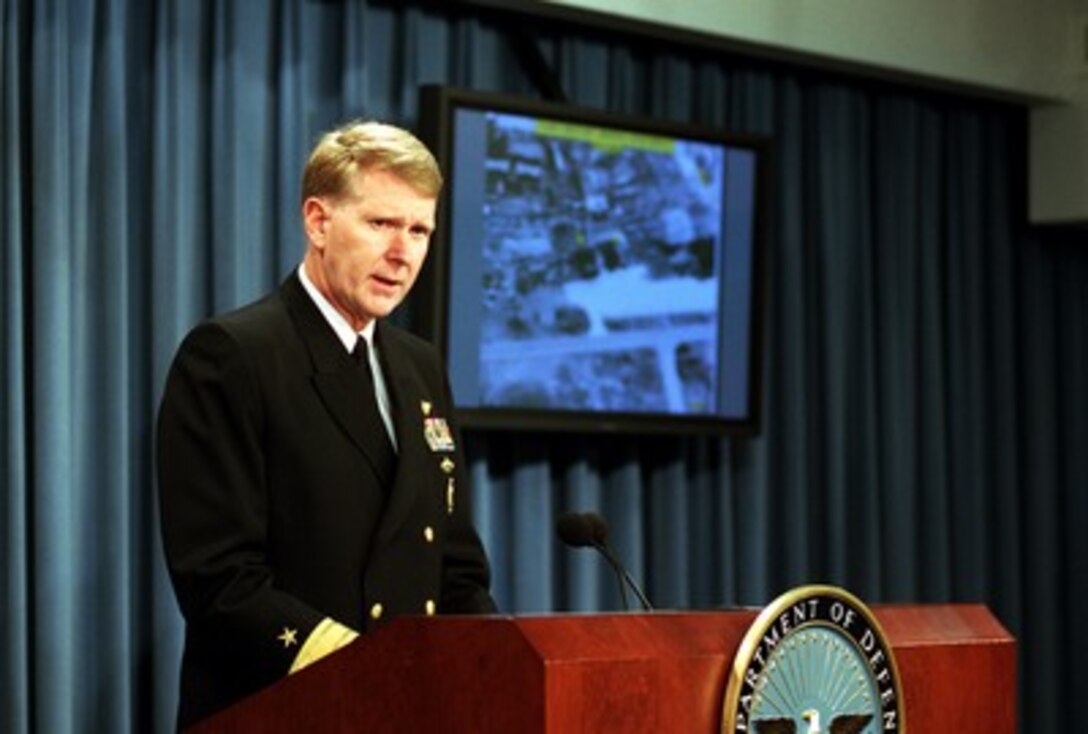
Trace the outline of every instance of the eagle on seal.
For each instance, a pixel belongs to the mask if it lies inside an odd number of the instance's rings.
[[[812,708],[803,712],[802,717],[809,726],[802,734],[859,734],[872,719],[872,714],[842,714],[834,717],[831,722],[830,727],[826,732],[820,727],[820,713]],[[796,723],[792,718],[769,718],[754,721],[756,734],[797,734]]]

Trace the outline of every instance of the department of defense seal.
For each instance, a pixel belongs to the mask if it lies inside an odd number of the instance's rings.
[[[906,732],[899,676],[891,648],[874,615],[858,598],[834,586],[812,585],[788,591],[765,608],[750,627],[741,644],[725,692],[722,734],[873,734]]]

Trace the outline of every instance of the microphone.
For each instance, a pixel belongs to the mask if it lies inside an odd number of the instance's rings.
[[[599,531],[596,523],[589,518],[590,513],[567,512],[560,516],[557,521],[556,528],[559,538],[566,544],[572,547],[594,547],[600,538]]]
[[[557,521],[556,530],[559,537],[566,545],[573,547],[591,547],[600,552],[612,567],[616,574],[620,590],[621,599],[625,609],[629,609],[627,587],[631,587],[645,611],[653,611],[652,605],[617,557],[608,542],[608,529],[607,522],[600,514],[593,512],[584,513],[568,512],[560,516]]]

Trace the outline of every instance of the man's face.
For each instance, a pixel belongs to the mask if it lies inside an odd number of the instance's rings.
[[[313,197],[304,202],[303,215],[310,247],[307,257],[307,274],[322,293],[357,331],[371,321],[388,315],[401,303],[414,283],[424,261],[435,224],[436,199],[417,192],[395,174],[381,170],[354,173],[349,193],[337,200]]]

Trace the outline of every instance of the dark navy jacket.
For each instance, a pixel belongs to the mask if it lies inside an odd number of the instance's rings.
[[[157,458],[162,527],[167,561],[186,626],[178,725],[190,725],[285,675],[307,635],[326,616],[361,632],[401,614],[493,612],[486,557],[470,519],[464,457],[444,371],[434,347],[403,331],[380,322],[375,333],[393,409],[399,459],[393,476],[384,476],[373,458],[381,425],[367,425],[358,406],[365,397],[357,368],[295,274],[266,299],[199,325],[184,339],[169,373],[158,421]],[[284,642],[284,630],[293,630],[298,643]]]

